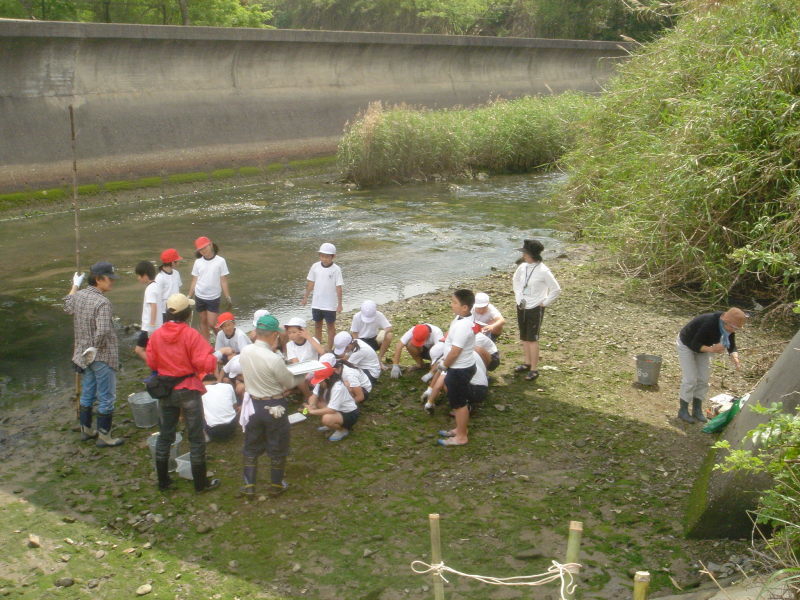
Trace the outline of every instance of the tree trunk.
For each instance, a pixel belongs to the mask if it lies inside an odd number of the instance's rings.
[[[178,3],[181,15],[182,25],[186,26],[190,25],[188,6],[188,0],[178,0]]]

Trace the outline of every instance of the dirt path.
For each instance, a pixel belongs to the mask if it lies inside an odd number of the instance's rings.
[[[74,414],[66,398],[38,398],[5,411],[0,419],[0,543],[10,550],[0,560],[0,586],[25,598],[61,597],[54,586],[58,578],[73,577],[72,597],[118,598],[150,580],[155,598],[283,597],[392,599],[432,597],[429,578],[413,575],[408,564],[428,557],[427,513],[441,513],[445,563],[463,571],[503,577],[543,571],[552,559],[563,559],[568,520],[585,522],[580,598],[626,598],[634,570],[647,569],[654,575],[651,589],[669,591],[698,584],[697,559],[724,563],[747,552],[744,541],[691,541],[682,538],[682,515],[693,478],[714,438],[676,420],[679,369],[673,350],[676,333],[691,316],[705,309],[640,292],[614,274],[588,247],[572,247],[568,258],[549,262],[565,293],[546,314],[542,340],[542,378],[531,386],[510,372],[519,361],[515,326],[509,327],[501,342],[502,361],[488,400],[474,420],[469,447],[445,450],[434,445],[436,431],[449,425],[443,406],[430,418],[417,399],[423,387],[416,375],[381,381],[352,436],[340,444],[327,443],[311,421],[294,426],[288,473],[291,489],[282,499],[245,502],[234,496],[239,486],[241,438],[209,447],[210,463],[224,484],[218,492],[196,497],[186,481],[170,496],[156,493],[146,440],[151,431],[133,428],[125,398],[139,387],[144,368],[129,360],[118,391],[120,433],[128,438],[124,447],[103,451],[79,443],[71,430]],[[755,320],[739,339],[745,367],[739,374],[715,363],[711,391],[749,391],[790,337]],[[383,307],[399,333],[420,320],[446,326],[450,318],[447,292],[417,297]],[[489,588],[470,581],[451,579],[449,598],[557,598],[556,588]],[[509,273],[497,273],[472,283],[514,322]],[[659,388],[646,390],[633,385],[635,355],[642,352],[664,356]],[[42,548],[27,548],[28,533],[42,536]]]

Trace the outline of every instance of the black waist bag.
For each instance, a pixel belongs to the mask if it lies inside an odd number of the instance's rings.
[[[168,397],[172,392],[175,386],[188,377],[194,374],[179,376],[169,376],[153,374],[145,380],[145,385],[148,392],[153,398],[160,399]]]

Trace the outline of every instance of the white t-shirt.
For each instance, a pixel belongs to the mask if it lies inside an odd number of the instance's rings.
[[[488,387],[488,379],[486,367],[483,361],[477,353],[474,354],[476,369],[475,373],[470,381],[471,385]]]
[[[196,276],[197,280],[194,291],[196,297],[206,300],[213,300],[221,297],[222,293],[221,281],[221,277],[229,275],[229,271],[225,259],[219,255],[215,255],[212,259],[208,260],[201,257],[195,261],[192,271],[192,276]]]
[[[328,408],[344,413],[348,413],[357,409],[357,404],[347,388],[341,381],[337,381],[331,388],[330,396],[328,402]]]
[[[142,330],[152,334],[156,329],[162,325],[163,319],[163,314],[160,308],[159,286],[154,280],[145,287],[141,324]],[[151,304],[156,304],[155,322],[151,323]]]
[[[452,368],[467,368],[473,365],[475,361],[475,355],[474,351],[475,341],[475,335],[472,329],[474,323],[471,317],[456,317],[451,323],[445,342],[446,346],[444,356],[446,358],[453,346],[463,349],[454,363],[449,366]]]
[[[360,311],[354,315],[351,326],[350,332],[357,333],[359,338],[375,338],[380,330],[390,328],[391,324],[382,312],[376,311],[375,319],[371,323],[366,323],[361,320],[361,313]]]
[[[311,307],[321,310],[336,310],[338,306],[338,297],[336,288],[343,285],[343,280],[340,267],[334,263],[327,268],[322,266],[321,262],[316,262],[311,267],[308,273],[307,280],[314,282],[314,286]]]
[[[242,369],[240,363],[240,355],[236,355],[229,360],[222,368],[223,372],[231,379],[234,379],[240,375],[242,375]]]
[[[174,267],[171,274],[160,270],[156,276],[155,281],[159,286],[160,299],[159,312],[163,313],[166,312],[166,301],[172,294],[179,293],[182,283],[180,274]]]
[[[423,323],[430,327],[431,331],[427,339],[423,345],[424,347],[429,348],[433,347],[443,337],[443,333],[441,329],[434,325]],[[413,327],[402,336],[400,340],[403,345],[407,345],[411,340],[413,336]]]
[[[301,345],[297,344],[293,341],[289,340],[286,345],[286,356],[287,360],[297,359],[298,362],[302,362],[310,360],[315,360],[319,358],[319,354],[309,340],[307,340]],[[313,339],[319,343],[319,341],[315,338]]]
[[[491,355],[499,351],[495,343],[486,335],[482,333],[476,333],[475,336],[475,346],[479,347],[484,349]]]
[[[216,336],[215,349],[218,351],[225,347],[231,347],[237,354],[241,352],[242,349],[252,343],[248,335],[236,327],[232,337],[228,338],[222,330],[219,331]]]
[[[203,406],[206,424],[210,427],[230,423],[236,416],[235,406],[236,398],[234,390],[232,385],[226,383],[206,384],[205,386],[207,391],[202,397]]]
[[[347,360],[352,364],[371,374],[376,379],[380,376],[381,372],[380,360],[374,349],[361,339],[353,340],[357,343],[358,348],[350,354]]]
[[[499,310],[495,306],[490,303],[486,308],[486,312],[482,313],[478,313],[474,307],[472,311],[472,316],[475,323],[485,327],[498,318],[502,316]]]
[[[372,384],[369,378],[361,369],[348,367],[349,366],[343,365],[342,378],[350,387],[362,387],[366,392],[370,392],[372,389]]]

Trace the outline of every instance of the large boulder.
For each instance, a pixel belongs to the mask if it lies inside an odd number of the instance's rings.
[[[756,508],[760,492],[772,485],[769,477],[741,472],[725,473],[712,467],[722,462],[729,451],[711,449],[694,485],[687,514],[687,536],[698,538],[736,538],[749,537],[752,531],[753,524],[747,512]],[[784,412],[793,414],[800,403],[800,331],[798,331],[776,362],[758,384],[741,411],[721,434],[720,439],[727,440],[733,449],[753,449],[753,443],[747,437],[747,433],[760,424],[768,420],[768,416],[752,412],[748,407],[757,403],[768,406],[775,402],[782,402]]]

